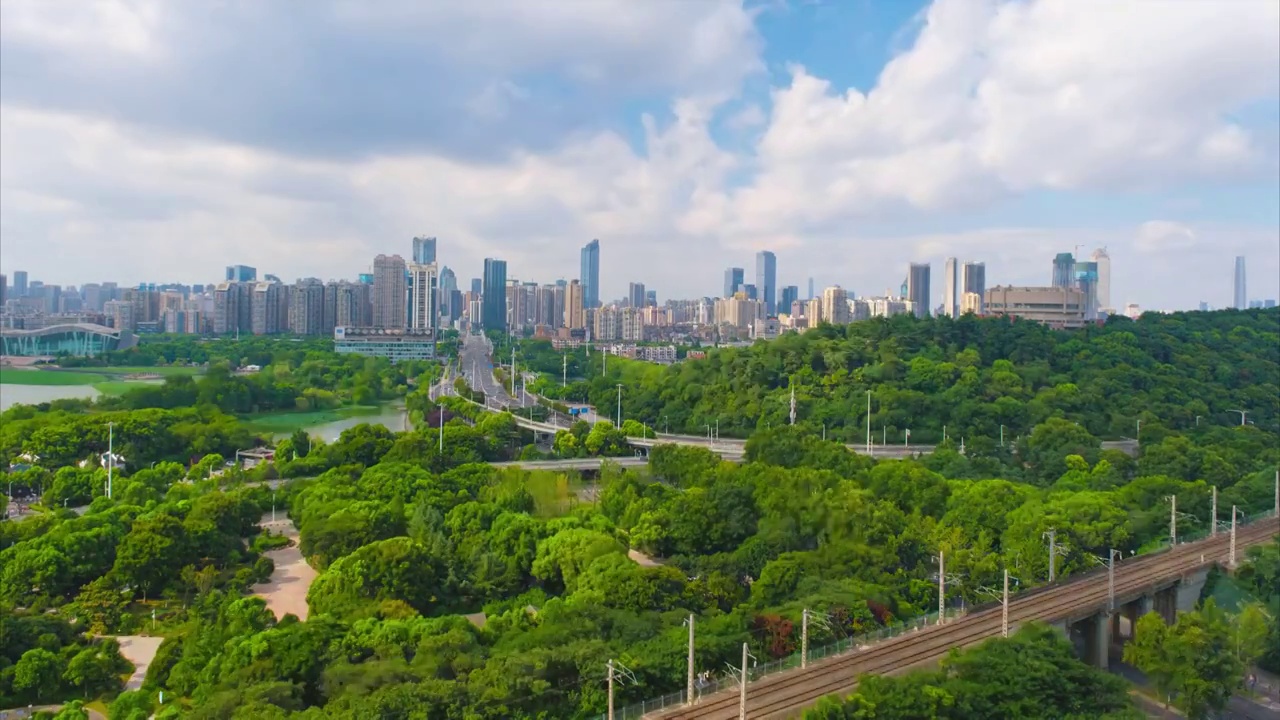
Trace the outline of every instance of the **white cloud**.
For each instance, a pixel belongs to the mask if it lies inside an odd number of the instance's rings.
[[[736,154],[715,144],[710,120],[759,64],[759,41],[749,13],[731,2],[363,3],[343,0],[322,5],[305,22],[444,56],[467,78],[455,121],[470,131],[523,124],[546,99],[547,87],[524,76],[541,71],[601,95],[617,85],[674,96],[671,121],[643,118],[640,152],[622,132],[577,126],[548,144],[520,144],[483,162],[421,145],[385,147],[364,120],[398,113],[426,92],[412,79],[369,76],[386,87],[356,103],[324,106],[310,77],[278,86],[281,97],[231,96],[226,114],[274,123],[274,133],[305,136],[319,126],[365,134],[357,154],[327,154],[275,138],[91,106],[67,106],[51,96],[0,97],[0,246],[6,269],[38,267],[49,282],[77,283],[98,279],[211,281],[222,265],[241,261],[283,276],[352,276],[380,252],[406,252],[409,236],[427,229],[442,239],[442,257],[464,278],[475,276],[485,255],[506,258],[513,276],[544,281],[576,273],[578,247],[595,236],[605,244],[604,294],[619,294],[630,280],[645,281],[665,296],[712,292],[724,267],[765,246],[778,251],[782,285],[809,277],[872,293],[899,283],[906,260],[956,256],[988,260],[989,283],[1046,283],[1048,257],[1074,245],[1111,247],[1119,301],[1187,308],[1200,299],[1183,297],[1227,247],[1249,254],[1254,273],[1280,269],[1276,228],[1215,227],[1174,220],[1126,221],[1066,231],[982,221],[990,227],[924,234],[865,230],[866,224],[946,218],[1030,190],[1147,190],[1276,169],[1275,147],[1231,119],[1231,112],[1259,98],[1275,98],[1280,81],[1280,4],[1235,2],[1229,14],[1214,3],[1062,0],[1002,4],[943,0],[930,8],[914,44],[892,60],[870,92],[836,88],[811,68],[793,67],[789,84],[773,90],[766,116],[750,98],[734,99],[741,113],[725,125],[759,134],[751,154]],[[110,3],[63,26],[52,21],[79,5],[20,1],[4,3],[3,38],[63,51],[70,60],[109,58],[108,67],[188,68],[193,58],[225,62],[226,54],[184,54],[174,12],[197,5],[134,5],[136,18]],[[281,5],[252,4],[216,30],[224,34]],[[281,69],[264,68],[269,91],[291,61],[312,57],[284,43]],[[307,128],[274,118],[273,107],[310,122]],[[121,39],[98,38],[92,31],[124,27]],[[495,145],[508,140],[496,129],[478,139]],[[130,71],[115,83],[149,87]],[[431,137],[437,128],[425,122],[410,134]],[[48,85],[68,97],[78,85]]]

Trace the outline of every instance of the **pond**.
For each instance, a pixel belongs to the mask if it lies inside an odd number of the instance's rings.
[[[89,399],[99,397],[102,393],[91,385],[28,385],[22,384],[0,383],[0,413],[15,404],[34,405],[61,399],[84,398]]]

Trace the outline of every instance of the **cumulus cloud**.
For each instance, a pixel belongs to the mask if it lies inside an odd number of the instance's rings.
[[[1197,300],[1120,266],[1170,262],[1161,278],[1182,277],[1178,263],[1214,244],[1251,254],[1251,268],[1280,272],[1275,227],[1241,228],[1142,218],[1067,230],[993,221],[978,230],[965,226],[965,214],[1030,192],[1149,192],[1201,183],[1276,177],[1276,129],[1237,119],[1238,109],[1274,99],[1280,86],[1280,4],[1237,1],[1229,14],[1210,2],[937,0],[912,28],[913,35],[868,91],[838,87],[814,69],[797,66],[766,98],[743,96],[744,80],[761,73],[764,47],[750,12],[734,2],[354,2],[209,4],[113,0],[16,0],[0,5],[0,250],[7,270],[27,266],[54,282],[214,279],[221,265],[241,261],[284,276],[352,276],[380,252],[404,252],[411,235],[425,231],[442,238],[442,256],[463,278],[477,274],[484,256],[502,256],[520,278],[550,280],[575,273],[580,244],[598,236],[607,248],[602,270],[605,295],[621,293],[628,280],[646,281],[665,297],[711,293],[724,267],[765,246],[778,251],[782,285],[809,277],[874,293],[899,283],[905,262],[955,255],[989,260],[989,282],[1046,282],[1045,257],[1078,244],[1111,246],[1117,279],[1144,288],[1133,300],[1184,308]],[[716,124],[751,134],[747,151],[727,149],[712,136]],[[623,123],[622,113],[666,104],[667,111]],[[950,229],[923,233],[921,219]]]

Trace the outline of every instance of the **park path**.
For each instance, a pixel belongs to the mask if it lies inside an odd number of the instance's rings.
[[[265,556],[271,558],[274,564],[274,570],[268,582],[252,586],[254,594],[264,599],[269,610],[279,619],[290,613],[294,614],[301,621],[307,620],[309,612],[306,598],[310,586],[319,573],[304,560],[298,545],[298,531],[290,519],[282,518],[273,523],[267,514],[260,523],[268,531],[283,535],[293,541],[289,547],[264,552]]]
[[[114,636],[119,643],[121,655],[134,664],[134,671],[126,683],[126,690],[136,690],[141,687],[146,676],[147,671],[157,652],[164,638],[159,636]]]

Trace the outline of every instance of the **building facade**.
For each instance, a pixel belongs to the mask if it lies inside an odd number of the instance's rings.
[[[961,294],[962,298],[961,307],[961,313],[970,312],[979,315],[983,314],[983,300],[986,288],[985,283],[985,262],[964,262],[962,273]],[[977,305],[966,304],[963,298],[971,294],[977,297]]]
[[[758,298],[763,304],[766,316],[776,316],[777,312],[776,298],[776,257],[774,253],[769,251],[761,251],[756,254],[756,283]]]
[[[948,257],[944,264],[944,297],[943,301],[944,311],[947,316],[954,318],[959,317],[958,284],[958,274],[959,270],[957,257]]]
[[[435,358],[435,331],[430,329],[356,328],[338,326],[334,331],[334,352],[388,358],[393,363],[408,360],[431,360]]]
[[[439,295],[437,267],[434,263],[426,264],[415,263],[409,266],[409,289],[410,293],[408,327],[416,329],[436,329],[438,325],[438,299]],[[432,242],[431,249],[434,253],[434,238],[429,238]]]
[[[1075,287],[1029,287],[997,286],[987,291],[984,301],[987,316],[1009,316],[1042,323],[1055,328],[1079,328],[1086,323],[1086,299],[1081,290]]]
[[[379,254],[374,261],[372,300],[373,307],[372,326],[377,328],[392,329],[404,329],[407,323],[407,267],[403,258],[397,254],[390,256]]]
[[[725,269],[724,285],[722,297],[728,298],[732,297],[744,283],[744,272],[743,268],[733,267]]]
[[[595,308],[600,306],[599,268],[600,258],[600,244],[598,239],[594,239],[583,247],[581,251],[580,274],[579,279],[583,289],[584,297],[584,308]]]
[[[507,269],[505,261],[491,258],[486,258],[484,262],[481,320],[482,327],[487,331],[492,330],[503,332],[507,331],[506,320],[507,313],[506,302]]]
[[[1237,256],[1235,259],[1233,289],[1233,307],[1237,309],[1245,309],[1248,305],[1247,298],[1246,275],[1246,264],[1244,256]]]
[[[906,297],[913,305],[914,311],[917,317],[928,317],[930,310],[930,280],[931,268],[928,263],[910,263],[907,284]]]
[[[437,261],[436,257],[437,253],[437,237],[417,236],[412,239],[412,262],[419,265],[435,264]]]

